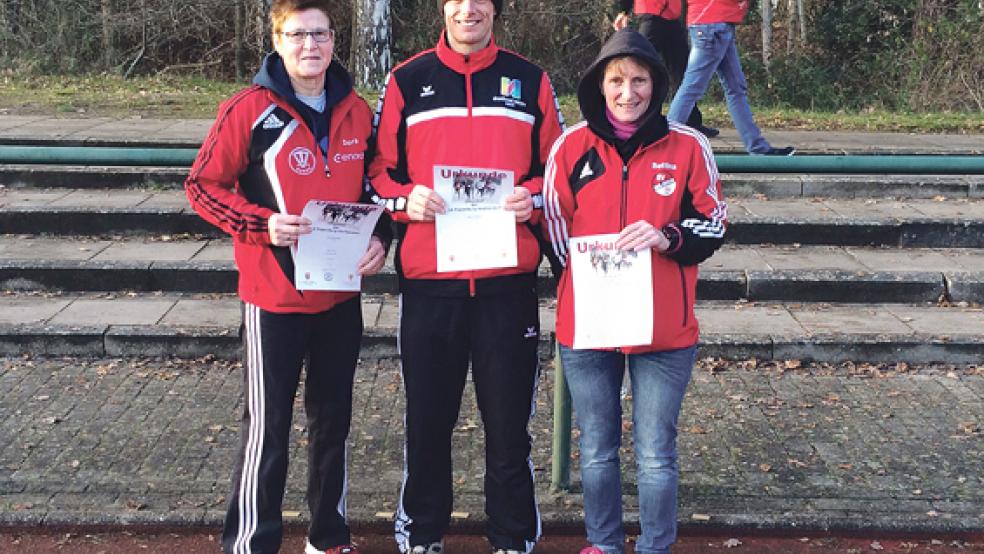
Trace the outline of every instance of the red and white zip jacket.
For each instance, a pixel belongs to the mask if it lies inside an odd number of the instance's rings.
[[[416,184],[433,188],[433,172],[436,165],[500,169],[514,172],[514,185],[528,188],[534,198],[533,224],[541,218],[543,169],[552,143],[562,133],[563,123],[552,86],[544,70],[515,53],[497,47],[494,42],[481,51],[466,56],[449,48],[443,35],[436,47],[419,54],[395,68],[388,77],[376,116],[375,135],[377,148],[368,171],[376,195],[374,200],[387,208],[396,222],[407,225],[397,253],[397,267],[403,281],[416,279],[415,287],[443,288],[442,293],[458,294],[462,280],[468,282],[466,290],[475,295],[475,281],[492,277],[533,273],[541,260],[538,240],[528,224],[517,224],[518,263],[517,267],[438,273],[434,222],[410,222],[405,211],[407,198]]]
[[[643,219],[662,230],[670,241],[670,249],[661,254],[654,251],[652,256],[653,294],[653,336],[650,344],[622,348],[625,353],[640,353],[689,347],[698,341],[698,325],[693,311],[699,262],[711,255],[723,240],[726,224],[726,205],[720,195],[718,171],[707,139],[691,128],[671,122],[665,136],[641,146],[625,164],[614,145],[602,139],[583,122],[568,130],[555,144],[547,165],[544,190],[544,224],[557,256],[567,264],[569,238],[595,234],[618,233],[629,224]],[[559,286],[556,330],[559,343],[573,346],[576,302],[571,272],[564,271]]]
[[[297,291],[293,282],[294,265],[290,248],[271,246],[266,220],[276,212],[299,215],[311,199],[356,202],[363,198],[364,159],[371,130],[371,109],[353,90],[331,109],[328,153],[323,156],[313,135],[297,112],[281,97],[269,89],[254,85],[237,93],[220,106],[217,118],[204,141],[185,184],[186,193],[194,209],[206,220],[233,236],[235,261],[239,272],[238,293],[243,300],[268,311],[280,313],[319,313],[356,295],[351,292]]]
[[[687,14],[687,25],[723,23],[730,23],[737,24],[743,21],[750,6],[749,0],[689,0]]]

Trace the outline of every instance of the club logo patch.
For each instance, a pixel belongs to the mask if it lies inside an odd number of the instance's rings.
[[[292,171],[300,175],[308,175],[314,172],[315,166],[315,157],[312,151],[305,147],[297,147],[290,152],[289,157],[289,165]]]
[[[653,180],[653,190],[658,194],[665,197],[671,195],[675,192],[677,184],[673,177],[661,172],[656,174]]]

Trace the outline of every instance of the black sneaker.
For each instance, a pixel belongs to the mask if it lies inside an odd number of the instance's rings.
[[[717,137],[720,133],[719,129],[703,125],[699,125],[696,129],[708,138],[713,138]]]
[[[780,148],[771,147],[766,151],[758,153],[762,155],[783,156],[792,156],[796,151],[795,147],[788,146]]]

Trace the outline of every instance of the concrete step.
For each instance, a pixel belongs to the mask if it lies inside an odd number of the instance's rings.
[[[821,303],[761,303],[700,301],[696,314],[702,326],[701,355],[737,359],[795,359],[834,362],[842,361],[978,363],[984,354],[984,311],[981,307],[916,304],[873,304],[864,306]],[[117,356],[214,356],[233,359],[239,355],[240,301],[233,295],[153,294],[10,294],[0,297],[0,355]],[[363,312],[366,329],[362,352],[365,357],[396,357],[396,335],[399,313],[396,295],[364,295]],[[541,302],[541,354],[551,355],[555,316],[552,301]]]
[[[893,245],[909,247],[984,247],[984,199],[941,199],[882,200],[858,199],[793,198],[788,199],[736,198],[729,200],[729,241],[741,244],[798,244]],[[220,236],[219,232],[196,215],[180,190],[128,190],[42,189],[19,188],[0,190],[0,231],[10,234],[94,235],[109,234],[199,234],[206,237]]]
[[[822,246],[750,246],[727,244],[702,266],[698,289],[699,298],[710,300],[769,300],[847,302],[932,302],[944,298],[949,300],[984,303],[984,253],[971,249],[914,249]],[[91,291],[235,292],[238,278],[228,238],[207,240],[146,238],[90,239],[12,235],[0,235],[0,288],[24,291]],[[365,279],[363,291],[367,293],[396,293],[398,285],[392,258],[380,274]],[[555,294],[552,276],[545,261],[540,270],[540,294],[547,299]]]
[[[848,198],[932,198],[940,196],[956,199],[984,197],[984,175],[840,175],[722,174],[722,187],[727,198],[764,195],[770,198],[815,197]],[[144,187],[154,190],[182,188],[189,168],[158,167],[73,166],[53,165],[9,164],[0,167],[0,187],[21,188],[111,189]]]

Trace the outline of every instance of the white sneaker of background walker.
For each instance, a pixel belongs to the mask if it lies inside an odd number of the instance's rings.
[[[524,554],[524,552],[522,551],[517,550],[513,549],[498,549],[493,552],[493,554]]]
[[[442,540],[437,542],[433,542],[426,545],[418,545],[411,548],[408,554],[443,554],[444,550],[444,545]]]

